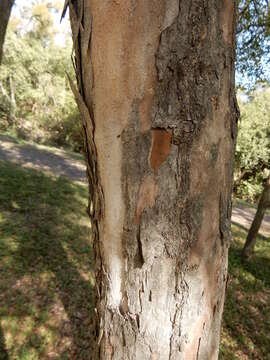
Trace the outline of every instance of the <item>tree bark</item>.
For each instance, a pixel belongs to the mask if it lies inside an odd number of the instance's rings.
[[[96,285],[96,347],[91,359],[157,359],[161,360],[198,359],[217,359],[218,355],[220,328],[227,275],[227,263],[230,229],[233,158],[237,130],[236,123],[238,113],[234,90],[234,49],[236,5],[233,0],[216,1],[212,0],[107,0],[69,1],[78,89],[71,83],[83,120],[89,183],[89,209],[94,237]]]
[[[254,248],[256,243],[256,238],[258,234],[261,224],[263,220],[266,209],[270,207],[270,177],[269,177],[266,182],[264,189],[261,195],[257,210],[251,226],[249,230],[245,244],[242,252],[242,256],[247,258],[251,256],[254,252]]]
[[[2,61],[3,52],[3,48],[6,31],[9,19],[11,12],[12,7],[14,3],[14,0],[1,0],[0,3],[0,65]]]

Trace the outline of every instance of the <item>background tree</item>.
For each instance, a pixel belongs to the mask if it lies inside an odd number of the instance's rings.
[[[268,70],[270,62],[270,5],[268,0],[238,0],[238,12],[239,14],[237,28],[237,60],[236,65],[239,76],[238,77],[238,82],[243,86],[250,88],[254,87],[254,86],[259,79],[269,81],[269,72]]]
[[[0,76],[0,129],[25,139],[46,143],[51,143],[59,145],[64,145],[68,144],[78,150],[81,146],[81,129],[79,117],[76,105],[69,87],[65,72],[72,72],[72,65],[70,59],[70,55],[72,48],[72,42],[70,38],[63,38],[64,46],[60,46],[55,42],[56,36],[56,29],[54,25],[53,13],[58,11],[57,4],[53,6],[52,2],[45,3],[35,2],[33,6],[29,5],[24,7],[20,17],[12,16],[7,33],[5,50]]]
[[[239,93],[239,102],[241,113],[238,129],[238,137],[235,155],[235,178],[234,189],[236,196],[249,201],[254,202],[259,198],[262,192],[264,179],[267,178],[270,167],[270,91],[269,87],[260,85],[253,91],[246,95]]]
[[[11,12],[12,7],[14,3],[14,0],[1,0],[0,5],[0,65],[2,61],[3,47],[6,31],[6,30]]]
[[[257,210],[251,226],[249,230],[247,238],[242,252],[242,256],[247,257],[251,256],[253,254],[257,236],[266,211],[270,206],[270,176],[267,180],[259,202]]]
[[[227,272],[227,257],[230,232],[231,197],[233,157],[236,134],[236,103],[234,95],[234,43],[235,3],[229,0],[223,2],[207,1],[172,1],[156,0],[150,3],[145,1],[105,2],[68,0],[76,59],[76,72],[79,91],[72,85],[83,119],[90,193],[89,211],[92,221],[95,247],[97,328],[96,333],[97,359],[132,359],[218,359],[219,331],[222,313]]]

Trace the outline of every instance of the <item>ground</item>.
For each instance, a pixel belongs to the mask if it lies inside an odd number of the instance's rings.
[[[91,321],[93,314],[93,264],[91,242],[91,231],[86,211],[87,201],[87,190],[83,160],[81,156],[63,150],[26,143],[0,134],[0,322],[0,360],[91,359],[89,352],[91,337]],[[233,219],[233,239],[230,251],[229,268],[229,277],[222,332],[220,359],[270,359],[270,342],[268,338],[270,331],[270,246],[269,242],[270,228],[270,218],[266,215],[257,243],[256,254],[249,262],[241,260],[240,253],[251,221],[256,210],[244,203],[237,202],[234,208]]]
[[[30,168],[42,171],[44,173],[49,175],[64,176],[70,180],[85,184],[86,184],[85,167],[82,156],[78,154],[62,150],[57,148],[34,144],[29,143],[24,141],[20,141],[17,139],[7,135],[0,135],[0,160],[13,162],[19,164],[25,168]]]

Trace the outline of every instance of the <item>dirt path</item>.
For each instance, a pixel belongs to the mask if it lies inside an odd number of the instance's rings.
[[[256,209],[239,204],[236,205],[238,206],[234,206],[232,213],[232,222],[239,225],[243,227],[247,230],[250,228],[252,222],[255,215]],[[264,216],[264,219],[260,228],[259,234],[263,235],[265,237],[270,237],[270,217],[268,214]]]
[[[15,162],[25,167],[32,168],[53,174],[57,176],[67,176],[70,180],[86,184],[85,169],[85,165],[83,160],[79,155],[75,155],[60,149],[38,145],[34,145],[27,143],[20,144],[16,139],[5,135],[0,135],[0,160]],[[242,226],[246,229],[249,229],[255,213],[255,209],[238,204],[238,205],[233,208],[232,221],[233,222]],[[266,237],[270,237],[270,216],[266,215],[260,230],[260,234]]]
[[[52,174],[56,176],[64,176],[70,179],[70,180],[86,184],[85,165],[83,159],[80,155],[70,153],[60,149],[39,145],[35,145],[28,143],[20,143],[14,138],[4,135],[0,135],[0,160],[8,161],[19,164],[27,168],[31,168]]]

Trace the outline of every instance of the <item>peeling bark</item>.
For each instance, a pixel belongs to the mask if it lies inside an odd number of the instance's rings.
[[[99,359],[157,359],[161,360],[196,359],[218,359],[219,335],[227,273],[227,261],[230,231],[233,155],[236,137],[236,124],[238,113],[234,91],[234,68],[235,2],[231,0],[218,1],[210,0],[154,0],[150,2],[143,0],[78,0],[69,2],[75,52],[76,70],[79,91],[72,85],[83,118],[90,190],[89,211],[93,224],[96,265],[96,348],[91,357]]]

